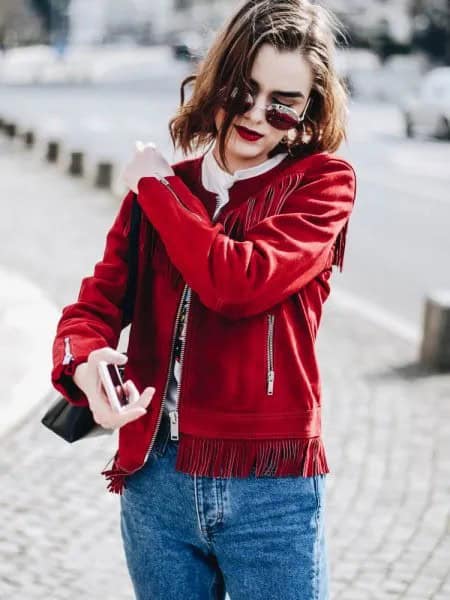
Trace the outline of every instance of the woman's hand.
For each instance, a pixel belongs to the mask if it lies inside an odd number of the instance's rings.
[[[106,347],[91,352],[86,363],[79,364],[75,371],[73,378],[76,385],[84,392],[87,397],[95,422],[105,428],[116,429],[143,416],[155,392],[155,388],[148,386],[140,396],[132,380],[127,380],[124,384],[128,399],[128,404],[122,408],[121,412],[117,412],[112,408],[101,383],[98,371],[98,361],[105,361],[110,364],[124,365],[127,361],[127,357],[116,350]]]
[[[164,177],[174,175],[174,171],[161,153],[153,143],[144,144],[137,140],[135,153],[131,161],[127,163],[122,173],[122,178],[128,187],[137,194],[138,192],[137,186],[139,181],[142,177],[159,175]]]

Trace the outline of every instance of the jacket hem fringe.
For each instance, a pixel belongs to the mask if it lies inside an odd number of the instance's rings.
[[[324,446],[321,437],[298,439],[244,440],[198,438],[188,435],[183,435],[180,439],[177,455],[176,470],[193,475],[216,477],[247,477],[254,471],[256,476],[284,476],[293,475],[306,477],[318,474],[324,474],[329,472]]]
[[[348,221],[339,234],[336,240],[334,248],[333,259],[332,263],[338,267],[340,272],[343,272],[345,250],[347,233],[348,229]]]
[[[247,477],[254,472],[256,477],[269,476],[275,477],[290,476],[308,477],[313,475],[330,473],[323,442],[320,437],[299,439],[245,440],[198,438],[184,434],[180,438],[175,467],[177,471],[192,475],[215,477]],[[134,472],[121,469],[115,457],[112,468],[101,472],[108,482],[107,488],[109,492],[121,495],[126,485],[126,477]]]
[[[111,469],[107,470],[103,470],[101,473],[105,478],[109,482],[107,486],[107,490],[111,493],[122,495],[125,484],[125,477],[130,474],[130,473],[122,469],[118,466],[117,459],[117,452]]]

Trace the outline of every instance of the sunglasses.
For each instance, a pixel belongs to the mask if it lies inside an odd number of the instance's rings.
[[[305,114],[310,102],[310,97],[309,97],[301,115],[300,115],[292,108],[279,103],[273,103],[269,104],[264,107],[258,107],[265,111],[265,117],[267,122],[275,129],[285,131],[298,126],[303,121]],[[243,114],[247,112],[255,106],[255,99],[252,93],[249,91],[240,96],[238,88],[234,88],[230,95],[230,101],[233,111],[237,114]],[[224,108],[225,101],[221,104]]]

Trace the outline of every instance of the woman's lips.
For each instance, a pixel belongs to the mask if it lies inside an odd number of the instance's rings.
[[[239,135],[244,139],[248,141],[256,141],[260,139],[263,135],[252,131],[247,129],[247,128],[235,125],[236,129]]]

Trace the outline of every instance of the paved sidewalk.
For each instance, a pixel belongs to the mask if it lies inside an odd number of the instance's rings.
[[[331,471],[328,477],[328,536],[330,547],[332,600],[447,600],[450,596],[450,514],[449,507],[450,457],[450,375],[426,373],[416,365],[416,347],[368,322],[350,310],[340,307],[331,297],[327,303],[317,345],[323,380],[324,438]],[[68,445],[46,431],[38,422],[45,408],[43,402],[22,425],[0,438],[0,509],[3,523],[0,532],[0,598],[11,600],[72,600],[79,597],[89,600],[132,600],[132,595],[119,539],[118,497],[106,493],[104,479],[98,474],[115,451],[115,435]],[[25,155],[0,149],[1,187],[16,191],[14,205],[6,207],[7,219],[15,210],[23,216],[22,232],[33,250],[7,251],[2,259],[8,268],[38,273],[47,293],[59,306],[73,297],[82,273],[88,272],[103,243],[100,234],[112,219],[117,203]],[[8,236],[7,226],[1,224],[3,239]],[[339,273],[334,273],[333,284],[339,285]],[[46,243],[45,230],[51,250],[40,248]],[[57,236],[64,236],[64,247]],[[38,224],[39,215],[46,217]]]

